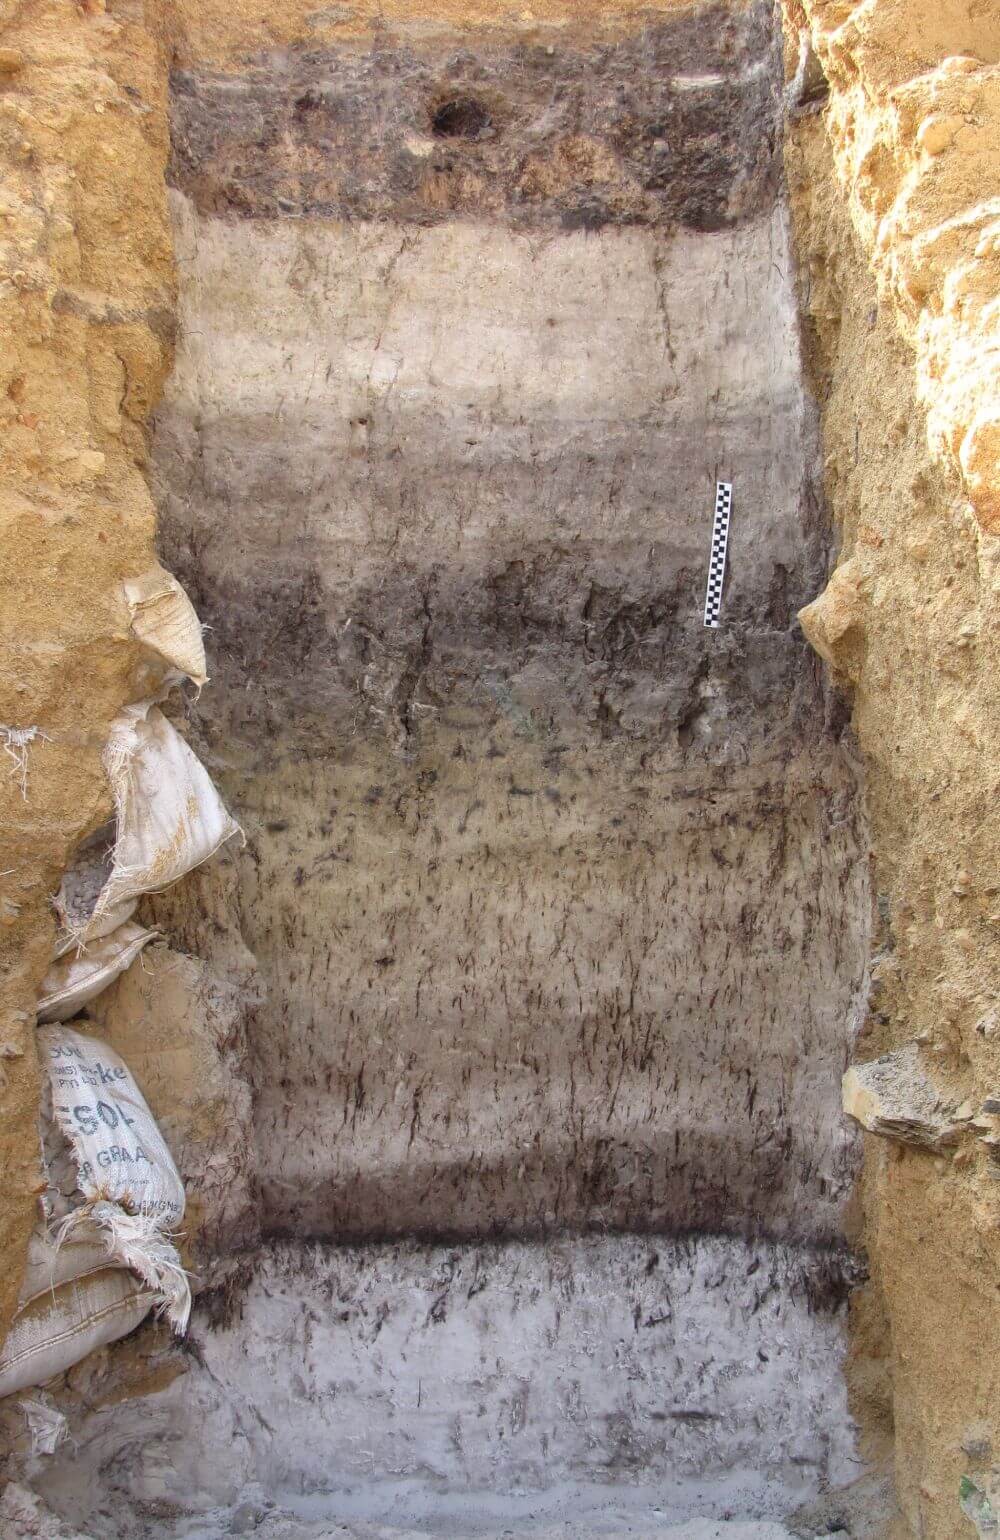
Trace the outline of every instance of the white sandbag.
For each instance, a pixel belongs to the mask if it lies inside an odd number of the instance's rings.
[[[43,1171],[46,1183],[41,1199],[42,1214],[50,1229],[87,1200],[79,1188],[79,1172],[73,1146],[64,1134],[53,1113],[52,1085],[46,1072],[42,1081],[39,1112],[39,1130]]]
[[[126,581],[122,586],[130,614],[132,633],[147,647],[166,661],[177,674],[189,677],[199,689],[207,681],[205,652],[202,629],[195,610],[182,586],[173,575],[157,564],[138,577]]]
[[[37,1297],[107,1268],[108,1261],[104,1245],[98,1241],[72,1241],[60,1246],[45,1224],[40,1223],[29,1241],[25,1272],[18,1299],[18,1310],[23,1309]]]
[[[175,1227],[183,1218],[185,1203],[184,1187],[170,1153],[130,1071],[115,1051],[100,1039],[61,1025],[38,1030],[38,1046],[51,1083],[53,1116],[72,1147],[78,1170],[79,1188],[87,1200],[106,1200],[157,1217],[165,1228]]]
[[[66,1021],[79,1013],[86,1004],[98,996],[139,956],[143,948],[160,933],[133,923],[124,923],[108,936],[94,940],[81,951],[74,950],[53,962],[43,980],[37,1007],[37,1018],[40,1023]]]
[[[133,904],[139,895],[164,889],[210,857],[224,841],[241,831],[224,806],[206,770],[177,731],[150,701],[129,707],[115,720],[103,759],[115,801],[118,821],[108,876],[88,911],[71,897],[81,886],[76,862],[67,874],[56,902],[65,929],[56,951],[65,950],[65,936],[80,944],[108,934],[132,911],[122,908]]]
[[[53,1216],[62,1219],[55,1236],[57,1244],[102,1244],[106,1258],[135,1271],[154,1292],[155,1301],[177,1331],[184,1331],[190,1311],[190,1287],[170,1233],[184,1215],[185,1196],[182,1182],[169,1151],[130,1071],[113,1049],[99,1039],[63,1026],[40,1028],[37,1041],[51,1088],[52,1121],[70,1145],[77,1189]],[[43,1144],[51,1189],[52,1167],[62,1164],[51,1130],[43,1129]]]
[[[81,946],[81,937],[85,932],[89,941],[100,939],[112,933],[131,918],[137,904],[137,898],[106,909],[98,921],[92,921],[95,904],[112,873],[117,824],[114,819],[88,838],[76,851],[72,864],[65,873],[54,905],[60,922],[53,953],[54,960]]]
[[[176,1333],[181,1335],[186,1331],[191,1309],[191,1294],[189,1281],[172,1238],[162,1229],[154,1216],[142,1211],[132,1215],[116,1203],[97,1199],[72,1212],[62,1223],[57,1234],[57,1243],[98,1240],[103,1242],[107,1259],[136,1273],[152,1292],[158,1315],[165,1315]]]
[[[120,1338],[138,1326],[155,1304],[155,1295],[127,1271],[119,1267],[108,1267],[39,1294],[16,1314],[0,1353],[0,1398],[42,1384],[81,1361],[87,1354]]]
[[[144,1317],[156,1302],[154,1294],[123,1269],[121,1286],[109,1289],[105,1276],[110,1272],[106,1246],[96,1239],[60,1243],[43,1221],[31,1236],[14,1322],[0,1354],[0,1397],[40,1383],[74,1364],[94,1348],[121,1336]],[[145,1293],[145,1302],[139,1315],[131,1302],[138,1293]],[[123,1315],[115,1308],[105,1315],[105,1307],[124,1300]],[[88,1288],[91,1279],[97,1279],[96,1292]],[[94,1320],[95,1305],[100,1319]],[[75,1293],[69,1286],[80,1285]]]

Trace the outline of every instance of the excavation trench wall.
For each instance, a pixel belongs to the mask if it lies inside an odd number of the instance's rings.
[[[836,1096],[867,985],[868,872],[858,768],[840,710],[793,620],[828,571],[817,415],[805,382],[783,161],[781,36],[768,4],[567,16],[460,32],[451,18],[344,29],[302,23],[234,50],[222,19],[178,20],[170,79],[169,214],[179,277],[175,360],[154,420],[150,460],[162,559],[184,583],[208,629],[211,684],[173,712],[246,829],[246,845],[145,906],[168,940],[93,1006],[94,1023],[132,1064],[176,1153],[189,1189],[188,1251],[206,1291],[186,1361],[150,1332],[72,1380],[74,1459],[38,1476],[52,1503],[81,1526],[103,1501],[112,1530],[132,1506],[232,1504],[253,1480],[290,1501],[354,1499],[368,1516],[443,1521],[448,1505],[520,1488],[583,1504],[667,1502],[669,1512],[776,1514],[857,1469],[841,1370],[851,1261],[843,1221],[857,1156]],[[722,629],[703,627],[702,604],[716,479],[734,482],[736,505]],[[178,1436],[198,1409],[198,1444]]]
[[[252,1478],[283,1496],[438,1523],[461,1495],[542,1490],[666,1502],[671,1510],[773,1514],[856,1470],[841,1371],[850,1262],[842,1222],[856,1155],[836,1098],[865,984],[869,890],[858,772],[840,713],[793,622],[827,571],[816,415],[804,383],[781,155],[782,65],[774,14],[761,5],[664,13],[635,27],[378,33],[362,39],[292,41],[221,62],[182,59],[171,76],[171,211],[180,280],[178,352],[155,422],[152,459],[163,558],[184,582],[209,630],[213,680],[186,717],[191,739],[246,827],[246,850],[148,907],[171,937],[218,970],[237,933],[255,972],[233,1084],[253,1092],[252,1126],[226,1146],[227,1208],[190,1167],[217,1245],[246,1244],[248,1217],[230,1182],[251,1164],[263,1242],[249,1289],[225,1330],[195,1326],[201,1369],[151,1399],[131,1427],[135,1469],[108,1477],[120,1425],[112,1413],[88,1420],[72,1483],[57,1475],[46,1489],[82,1520],[85,1470],[137,1501],[233,1502]],[[737,499],[723,630],[705,630],[701,610],[716,478],[732,479]],[[123,1049],[132,1007],[154,1040],[179,1025],[159,991],[120,987],[98,1012]],[[195,1404],[203,1431],[197,1450],[178,1449],[178,1424]],[[173,1127],[184,1110],[158,1082]]]
[[[826,486],[840,541],[839,568],[802,623],[853,701],[853,718],[865,758],[879,921],[873,953],[873,996],[856,1056],[864,1061],[910,1044],[934,1099],[978,1117],[944,1158],[884,1139],[870,1140],[864,1179],[867,1245],[877,1286],[859,1306],[855,1382],[867,1426],[894,1429],[897,1493],[910,1531],[934,1538],[972,1532],[958,1504],[963,1484],[992,1484],[1000,1445],[992,1345],[997,1339],[997,1189],[991,1152],[998,1128],[988,1108],[997,1083],[997,736],[998,732],[997,349],[997,141],[1000,38],[996,8],[967,2],[841,7],[820,2],[795,10],[794,20],[806,24],[829,87],[821,116],[806,113],[791,122],[788,159],[810,357],[823,410]]]
[[[61,1391],[78,1446],[40,1478],[53,1504],[82,1525],[103,1500],[168,1520],[172,1503],[233,1503],[249,1480],[301,1501],[383,1486],[359,1512],[438,1521],[442,1490],[669,1490],[672,1511],[775,1513],[857,1468],[841,1373],[849,1261],[844,1218],[857,1158],[836,1094],[855,1032],[866,1056],[924,1029],[944,1095],[990,1091],[988,801],[989,424],[972,420],[942,333],[868,278],[868,256],[896,248],[871,222],[897,191],[891,137],[894,49],[904,79],[935,68],[949,26],[967,51],[979,21],[957,4],[914,42],[902,8],[865,53],[866,25],[818,2],[802,15],[832,86],[795,86],[786,178],[780,33],[770,6],[544,6],[510,16],[437,8],[172,7],[149,21],[83,9],[65,38],[41,5],[22,17],[28,69],[9,87],[35,179],[56,155],[19,92],[75,101],[97,67],[118,82],[110,124],[142,122],[141,146],[68,138],[57,187],[100,186],[92,155],[149,161],[156,229],[132,252],[133,211],[97,223],[73,204],[69,225],[112,232],[113,257],[46,238],[36,262],[76,261],[70,301],[11,277],[19,324],[51,327],[37,378],[93,393],[86,446],[17,464],[17,516],[61,543],[45,571],[98,599],[31,608],[32,647],[60,684],[9,720],[42,726],[16,858],[37,863],[13,900],[21,996],[29,1005],[48,950],[45,899],[73,842],[107,815],[97,760],[111,715],[139,689],[116,585],[150,561],[146,471],[159,509],[159,549],[208,624],[211,684],[176,715],[247,830],[247,847],[147,905],[169,940],[100,1002],[95,1021],[135,1065],[189,1182],[189,1249],[208,1287],[186,1359],[150,1331],[79,1371]],[[864,1181],[875,1284],[856,1300],[852,1386],[871,1454],[896,1417],[902,1507],[915,1532],[957,1533],[959,1467],[992,1460],[989,1376],[970,1401],[949,1380],[953,1354],[977,1377],[993,1191],[978,1165],[873,1155]],[[859,772],[842,707],[794,622],[828,577],[827,496],[839,518],[847,570],[805,626],[848,691],[873,777],[882,995],[867,1009],[871,895]],[[176,353],[149,442],[109,410],[141,422],[157,397],[165,343],[135,396],[114,394],[102,352],[78,361],[55,325],[113,338],[127,386],[147,335],[172,338],[168,221],[179,270]],[[29,1224],[33,1118],[30,1040],[12,1037],[10,1236]],[[718,633],[700,622],[716,478],[735,483],[730,576]],[[163,310],[93,307],[114,265],[159,276]],[[923,376],[914,399],[911,347],[949,381],[927,449]],[[40,430],[13,374],[7,392],[19,433]],[[929,1284],[920,1250],[932,1215],[941,1287]],[[838,187],[855,178],[856,248]]]
[[[779,195],[780,62],[769,8],[668,16],[627,37],[381,39],[377,47],[287,47],[229,71],[186,69],[173,78],[172,209],[182,283],[179,355],[157,421],[154,456],[163,549],[211,628],[214,676],[192,724],[250,835],[238,882],[239,923],[268,987],[251,1031],[264,1228],[310,1238],[535,1234],[556,1228],[747,1231],[829,1246],[838,1239],[849,1146],[833,1095],[864,966],[865,866],[859,855],[856,779],[791,618],[823,572],[824,536],[815,493],[816,436],[801,377],[787,220]],[[700,613],[715,476],[739,487],[724,633],[705,631]],[[434,130],[442,104],[463,104],[475,137]]]
[[[143,658],[130,635],[121,582],[152,563],[155,519],[147,478],[147,422],[171,359],[176,298],[164,179],[168,150],[167,81],[163,57],[139,7],[108,16],[104,7],[33,3],[4,10],[0,24],[0,170],[4,185],[0,242],[0,521],[0,649],[0,742],[9,752],[0,781],[0,1059],[0,1166],[4,1172],[0,1203],[0,1324],[5,1330],[15,1303],[38,1194],[37,1076],[33,1023],[37,990],[50,958],[54,928],[50,902],[76,842],[107,819],[112,807],[100,760],[111,722],[124,703],[141,695]]]

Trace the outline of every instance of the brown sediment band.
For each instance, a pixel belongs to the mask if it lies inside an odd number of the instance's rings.
[[[185,67],[213,64],[228,67],[248,61],[263,50],[303,43],[317,47],[347,44],[363,45],[392,36],[422,45],[452,36],[504,38],[546,43],[570,36],[612,38],[634,33],[648,23],[691,9],[691,0],[531,0],[530,5],[523,0],[349,0],[317,5],[317,0],[285,0],[279,8],[270,0],[168,0],[164,20],[174,58]],[[733,0],[728,9],[736,12],[748,9],[748,0]]]
[[[201,69],[174,72],[172,182],[192,198],[200,212],[248,218],[315,217],[348,220],[396,220],[426,225],[465,215],[531,228],[596,229],[609,225],[682,226],[703,232],[729,228],[772,207],[778,185],[781,72],[769,7],[759,4],[740,12],[715,4],[650,20],[636,33],[615,39],[531,41],[453,35],[429,48],[390,37],[362,46],[310,48],[301,44],[257,56],[237,74]]]

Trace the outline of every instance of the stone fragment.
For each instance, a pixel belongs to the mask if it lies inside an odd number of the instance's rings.
[[[937,1152],[956,1144],[960,1126],[943,1106],[921,1064],[918,1047],[911,1045],[866,1064],[852,1066],[843,1077],[843,1110],[868,1131],[907,1144]]]
[[[857,674],[851,643],[863,632],[865,601],[862,590],[862,570],[857,559],[851,558],[836,569],[823,593],[798,613],[799,623],[811,646],[830,666],[851,677]]]
[[[979,1137],[978,1141],[984,1148],[987,1156],[986,1175],[993,1180],[1000,1180],[1000,1134],[990,1133]]]
[[[978,1034],[988,1039],[996,1037],[1000,1031],[1000,1014],[995,1010],[990,1010],[976,1023],[976,1030]]]

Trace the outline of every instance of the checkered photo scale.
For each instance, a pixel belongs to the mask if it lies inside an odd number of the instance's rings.
[[[732,483],[718,482],[717,488],[704,617],[704,626],[718,628],[725,571],[729,528],[732,504]]]

